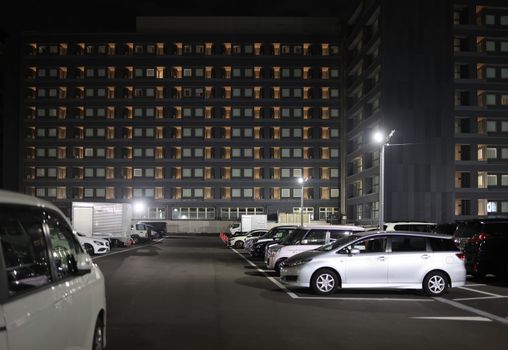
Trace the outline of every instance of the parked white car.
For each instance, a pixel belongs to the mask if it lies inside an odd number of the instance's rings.
[[[331,294],[338,288],[376,288],[421,289],[429,296],[439,296],[444,294],[449,287],[464,286],[466,279],[466,272],[463,253],[456,247],[450,236],[434,234],[409,232],[378,232],[372,233],[356,234],[340,239],[333,243],[294,256],[285,261],[281,269],[281,281],[291,287],[310,287],[316,294]]]
[[[294,255],[305,251],[314,249],[344,236],[348,236],[355,232],[365,231],[363,227],[348,225],[304,225],[295,230],[292,234],[278,244],[270,246],[267,250],[265,256],[265,262],[268,269],[273,269],[278,273],[280,269],[280,264],[288,258]]]
[[[32,197],[12,192],[0,191],[0,349],[103,349],[106,345],[106,305],[104,276],[81,246],[68,221],[61,211],[51,203]]]
[[[94,237],[89,237],[77,232],[75,232],[78,239],[80,243],[83,247],[86,252],[90,255],[95,255],[104,254],[110,252],[110,244],[108,240]]]
[[[257,230],[252,230],[247,233],[238,235],[235,235],[229,238],[228,243],[228,247],[234,247],[240,249],[244,248],[245,240],[252,237],[258,237],[269,231],[266,229],[255,229]]]
[[[436,226],[437,228],[437,223],[429,222],[412,222],[409,221],[405,222],[392,222],[384,223],[383,227],[384,227],[383,231],[404,231],[425,232],[435,232]]]

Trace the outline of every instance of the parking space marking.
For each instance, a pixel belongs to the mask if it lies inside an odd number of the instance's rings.
[[[455,301],[460,301],[477,300],[484,300],[493,299],[508,298],[508,296],[487,296],[485,297],[476,297],[460,298],[452,299]]]
[[[504,296],[488,292],[478,290],[470,288],[464,287],[457,287],[460,289],[466,290],[474,292],[481,294],[484,294],[493,297],[502,297]]]
[[[271,282],[281,289],[293,299],[297,299],[298,297],[296,294],[290,291],[282,284],[274,278],[268,275],[265,271],[261,269],[255,264],[248,259],[242,254],[235,249],[231,248],[235,253],[244,259],[247,263],[253,267],[259,272],[266,276]]]
[[[479,316],[471,316],[467,317],[411,317],[412,319],[433,320],[444,320],[449,321],[447,320],[454,321],[473,321],[488,322],[492,322],[492,320],[488,318]]]
[[[434,302],[434,300],[433,299],[425,298],[393,298],[386,297],[378,298],[356,297],[303,297],[297,296],[298,299],[302,299],[313,300],[311,299],[320,300],[344,300],[367,301],[413,301]]]
[[[446,299],[441,297],[435,297],[434,300],[454,307],[480,316],[508,325],[508,319],[475,308],[467,305],[462,304],[453,300]]]

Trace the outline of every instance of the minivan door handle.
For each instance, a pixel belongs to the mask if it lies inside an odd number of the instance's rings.
[[[420,257],[423,259],[427,259],[431,257],[430,255],[426,254],[425,254]]]

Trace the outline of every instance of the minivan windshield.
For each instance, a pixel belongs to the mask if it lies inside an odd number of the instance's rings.
[[[320,247],[315,249],[317,251],[330,251],[338,248],[343,245],[347,245],[350,242],[362,237],[362,235],[353,234],[351,235],[342,237],[333,242],[324,245]]]

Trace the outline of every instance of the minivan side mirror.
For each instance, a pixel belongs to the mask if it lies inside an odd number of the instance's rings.
[[[91,258],[88,254],[83,252],[78,254],[76,260],[77,270],[78,274],[85,274],[91,272],[92,267],[93,263]]]

